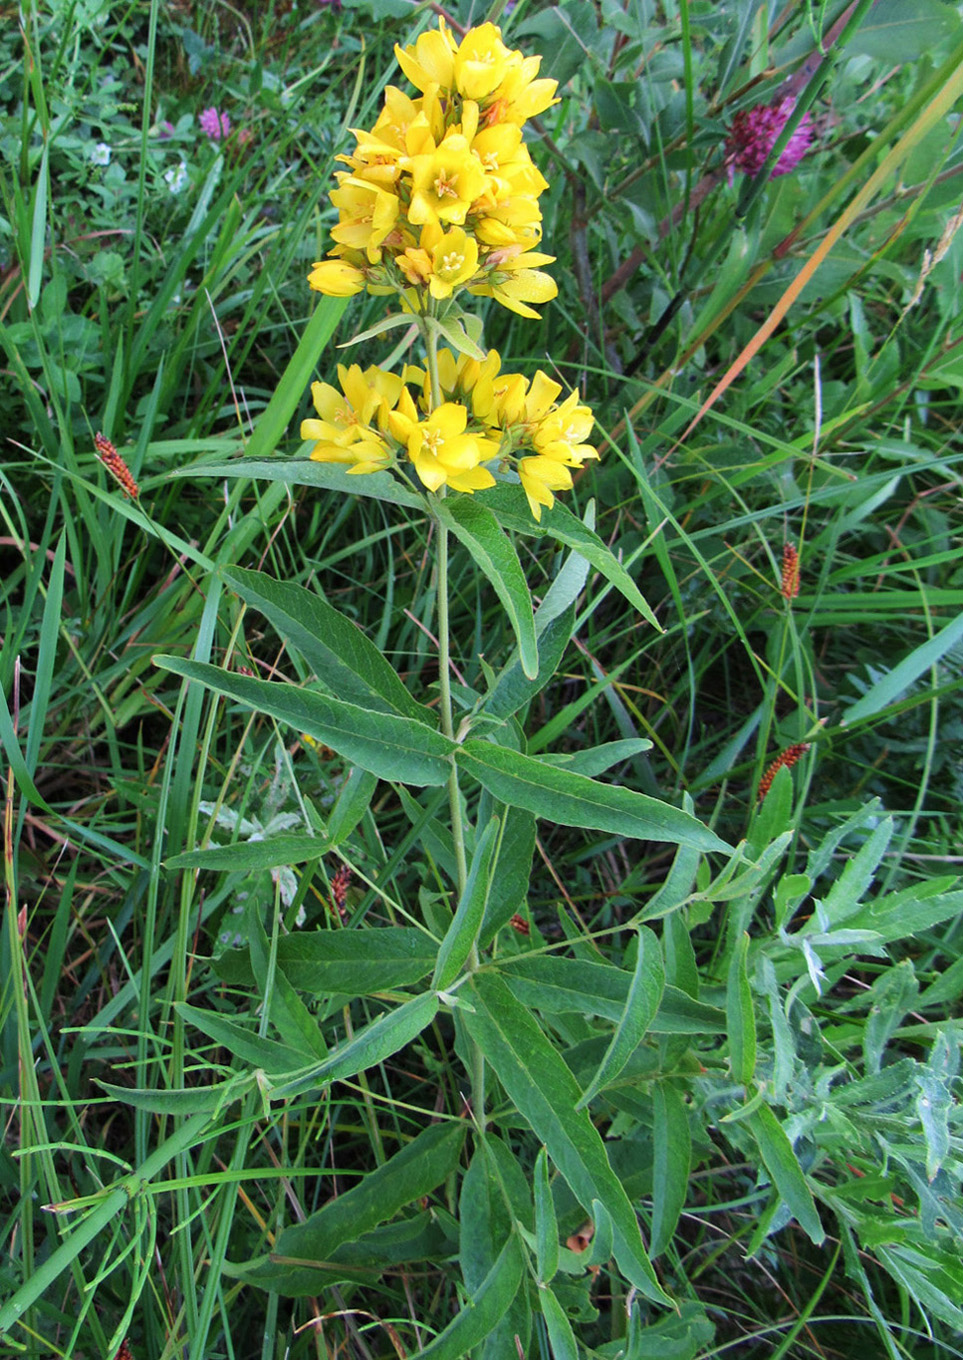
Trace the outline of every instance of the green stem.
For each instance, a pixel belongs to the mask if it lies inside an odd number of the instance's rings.
[[[437,613],[439,656],[439,685],[442,732],[451,740],[455,739],[450,677],[449,568],[449,530],[436,516],[437,550]],[[462,898],[466,890],[468,871],[465,844],[465,832],[460,794],[457,764],[452,760],[448,786],[451,825],[456,865],[458,899]],[[422,327],[426,350],[426,360],[430,386],[432,411],[443,403],[438,369],[437,332],[428,320]],[[485,1068],[484,1057],[477,1045],[472,1042],[472,1108],[479,1126],[483,1129],[485,1120]],[[474,971],[479,965],[478,945],[473,945],[467,963],[469,970]]]

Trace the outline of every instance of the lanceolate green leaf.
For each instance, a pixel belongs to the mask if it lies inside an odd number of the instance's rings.
[[[464,1023],[511,1099],[541,1141],[584,1209],[596,1198],[605,1204],[613,1223],[615,1257],[624,1274],[648,1299],[667,1304],[671,1302],[660,1286],[644,1249],[635,1212],[609,1162],[603,1142],[585,1110],[574,1109],[581,1093],[574,1076],[527,1008],[519,1003],[499,976],[486,972],[476,973],[468,993],[476,1011],[464,1013]]]
[[[391,991],[412,985],[431,974],[436,962],[437,947],[429,935],[413,928],[391,927],[378,929],[332,930],[293,933],[278,940],[277,964],[294,987],[313,996],[349,995],[353,997]],[[247,951],[227,951],[214,962],[215,972],[228,983],[250,985],[254,980]]]
[[[288,834],[281,833],[264,841],[246,840],[224,845],[214,845],[173,856],[164,863],[167,869],[191,868],[237,872],[268,869],[279,866],[306,863],[321,858],[330,848],[328,840],[322,835]]]
[[[338,698],[373,709],[405,716],[436,728],[434,716],[410,695],[397,673],[360,628],[317,593],[292,582],[278,581],[263,573],[231,567],[223,572],[227,582],[247,603],[263,613],[276,630],[300,652],[325,688]]]
[[[426,502],[418,494],[406,488],[387,471],[354,476],[342,465],[315,462],[309,459],[240,457],[236,459],[197,463],[172,471],[169,475],[196,478],[244,478],[259,479],[297,486],[307,486],[341,495],[354,495],[427,512]]]
[[[665,1251],[671,1241],[686,1198],[690,1166],[691,1143],[688,1111],[680,1093],[669,1082],[662,1080],[653,1084],[653,1206],[650,1247],[653,1258]]]
[[[244,1065],[260,1069],[269,1074],[289,1072],[303,1066],[308,1055],[283,1043],[260,1036],[239,1024],[214,1011],[204,1010],[185,1003],[176,1003],[176,1008],[182,1019],[223,1047]]]
[[[417,1353],[419,1360],[461,1360],[491,1333],[512,1304],[521,1283],[523,1271],[522,1253],[516,1237],[512,1236],[505,1244],[490,1271],[469,1302],[434,1340]]]
[[[332,1049],[328,1059],[296,1074],[273,1088],[273,1098],[284,1099],[338,1080],[344,1080],[370,1068],[399,1052],[430,1024],[438,1010],[438,1000],[434,994],[426,992],[381,1015],[353,1038]]]
[[[527,1005],[551,1014],[575,1013],[600,1016],[618,1022],[623,1016],[631,983],[631,974],[612,966],[546,955],[523,955],[502,961],[502,975],[516,996]],[[722,1010],[692,997],[674,986],[665,986],[660,1005],[648,1028],[655,1033],[725,1034],[727,1026],[726,1017]]]
[[[557,1273],[559,1261],[559,1239],[557,1222],[549,1175],[546,1149],[542,1147],[536,1159],[534,1181],[535,1225],[537,1272],[539,1283],[548,1284]]]
[[[780,1196],[800,1225],[816,1245],[820,1245],[825,1236],[813,1197],[787,1134],[768,1105],[763,1104],[745,1118],[757,1142],[762,1159]]]
[[[437,1189],[457,1167],[467,1127],[457,1120],[428,1127],[383,1165],[361,1178],[352,1188],[332,1199],[304,1221],[281,1232],[270,1255],[225,1268],[228,1274],[292,1298],[312,1294],[340,1278],[334,1256],[340,1246],[355,1241],[393,1217],[399,1210]]]
[[[450,927],[440,948],[432,982],[434,989],[444,990],[453,982],[465,963],[478,936],[487,905],[492,878],[492,862],[497,850],[499,822],[493,817],[488,823],[475,848],[465,888]]]
[[[613,1081],[622,1070],[648,1030],[657,1011],[665,985],[665,976],[659,940],[650,929],[643,927],[638,930],[638,947],[636,964],[626,1000],[625,1010],[620,1018],[609,1046],[590,1085],[579,1100],[577,1108],[587,1106],[600,1090]]]
[[[754,1075],[756,1059],[756,1033],[753,1001],[746,966],[749,936],[741,931],[735,944],[730,963],[727,982],[726,1009],[729,1027],[730,1049],[730,1067],[734,1080],[748,1087]]]
[[[538,676],[538,650],[533,607],[527,583],[515,548],[493,513],[475,499],[464,496],[436,503],[436,515],[469,551],[475,563],[490,581],[509,617],[517,642],[523,672],[530,681]]]
[[[568,1316],[549,1286],[546,1285],[539,1290],[539,1298],[548,1333],[553,1360],[578,1360],[579,1349]]]
[[[406,717],[378,712],[284,682],[268,682],[228,672],[214,665],[168,656],[157,656],[154,662],[161,668],[198,682],[258,712],[267,714],[328,745],[349,761],[382,778],[420,786],[446,783],[450,770],[449,756],[454,746],[440,733]]]
[[[456,749],[456,760],[501,802],[523,808],[548,821],[635,838],[684,844],[706,851],[728,851],[729,847],[693,816],[656,799],[616,785],[606,784],[488,742],[470,739]]]
[[[576,516],[557,500],[551,510],[543,510],[541,522],[536,522],[532,516],[524,493],[520,487],[501,485],[479,494],[480,502],[491,507],[501,525],[507,530],[536,537],[549,537],[574,549],[604,576],[643,616],[649,623],[661,632],[662,628],[651,609],[628,573],[605,543]]]

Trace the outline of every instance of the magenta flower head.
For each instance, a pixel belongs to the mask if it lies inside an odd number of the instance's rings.
[[[795,107],[795,99],[787,97],[772,105],[756,107],[738,112],[734,119],[726,145],[726,156],[730,185],[736,170],[753,177],[759,173]],[[813,138],[813,126],[808,112],[792,134],[771,172],[771,179],[791,172],[809,151]]]
[[[199,117],[199,122],[201,129],[210,139],[216,141],[226,137],[230,134],[231,128],[230,118],[227,113],[219,113],[215,107],[210,107],[202,112]]]

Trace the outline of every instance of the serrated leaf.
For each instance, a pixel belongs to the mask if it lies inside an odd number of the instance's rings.
[[[462,496],[438,502],[436,508],[438,518],[468,550],[473,560],[491,583],[507,614],[517,641],[522,669],[527,679],[534,680],[538,674],[538,650],[532,601],[523,570],[514,546],[493,513],[473,497]]]
[[[449,757],[455,746],[439,732],[407,718],[388,713],[374,713],[363,707],[284,682],[263,681],[225,671],[216,666],[171,656],[154,656],[156,666],[202,684],[250,708],[283,721],[331,747],[349,761],[382,778],[418,785],[434,785],[446,783],[451,769]]]
[[[501,978],[493,973],[476,972],[469,989],[475,1013],[464,1013],[464,1024],[494,1070],[510,1098],[548,1150],[548,1154],[584,1208],[597,1198],[604,1203],[613,1221],[615,1256],[624,1275],[647,1297],[664,1305],[672,1302],[660,1286],[643,1245],[635,1212],[618,1177],[612,1170],[602,1141],[586,1111],[575,1111],[580,1092],[575,1078],[526,1007],[519,1004]]]
[[[540,817],[565,825],[597,830],[634,838],[685,844],[707,851],[729,851],[729,847],[693,816],[656,799],[616,785],[608,785],[567,770],[561,770],[537,758],[471,738],[456,749],[456,761],[497,798],[507,804],[522,807]]]
[[[244,601],[265,616],[279,634],[303,656],[327,690],[337,698],[381,711],[405,716],[433,728],[438,727],[433,714],[411,696],[395,670],[362,630],[315,592],[292,582],[278,581],[261,572],[230,567],[223,572],[226,582]]]

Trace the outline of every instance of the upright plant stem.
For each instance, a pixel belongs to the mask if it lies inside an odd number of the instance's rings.
[[[439,684],[442,732],[451,740],[455,738],[450,679],[449,564],[449,532],[447,526],[436,517],[437,551],[437,615],[439,650]],[[464,896],[468,876],[464,827],[457,766],[453,759],[448,780],[449,805],[455,858],[459,901]],[[475,1117],[480,1127],[485,1128],[485,1070],[484,1057],[477,1045],[472,1042],[472,1104]],[[437,332],[427,323],[423,328],[431,396],[431,410],[443,404],[438,369]],[[473,971],[479,964],[477,945],[473,945],[468,960],[468,968]]]

